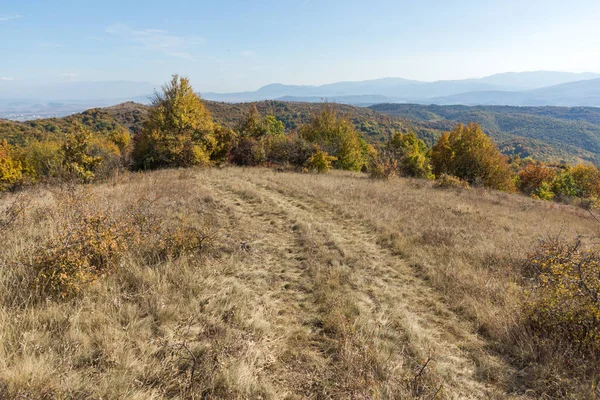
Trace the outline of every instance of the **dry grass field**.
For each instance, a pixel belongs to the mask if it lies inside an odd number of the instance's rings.
[[[86,187],[38,188],[0,198],[0,399],[160,399],[164,398],[283,399],[423,399],[594,398],[594,378],[570,365],[567,372],[556,354],[537,354],[520,321],[520,307],[526,293],[518,270],[521,261],[543,237],[561,236],[567,239],[595,236],[600,226],[585,210],[498,192],[436,188],[431,181],[401,179],[375,182],[360,174],[337,172],[325,175],[298,174],[260,169],[229,168],[202,170],[172,170],[141,174],[126,174],[105,183]],[[75,223],[71,214],[80,206],[93,215],[105,215],[117,231],[130,212],[145,211],[144,220],[157,229],[153,241],[134,241],[135,232],[111,237],[110,249],[120,249],[113,267],[69,297],[53,296],[41,289],[32,270],[54,238],[70,238],[56,228]],[[176,236],[170,228],[185,225],[195,236]],[[202,234],[211,239],[196,246],[185,246]],[[163,246],[157,237],[167,233],[175,238]]]

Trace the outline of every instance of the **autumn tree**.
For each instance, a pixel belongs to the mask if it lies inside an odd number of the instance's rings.
[[[231,151],[231,155],[230,159],[234,164],[247,166],[260,165],[268,161],[268,156],[273,138],[284,136],[284,127],[283,123],[273,116],[269,116],[262,117],[255,105],[252,105],[237,126],[235,141]]]
[[[0,192],[7,190],[22,181],[23,177],[22,165],[19,161],[14,159],[12,146],[11,146],[5,141],[0,141]]]
[[[321,112],[314,115],[310,123],[300,128],[301,137],[310,142],[318,145],[322,151],[336,158],[333,164],[335,168],[340,169],[360,171],[366,164],[368,154],[372,149],[360,136],[349,121],[338,116],[335,109],[332,105],[327,104],[322,107]]]
[[[453,131],[444,133],[432,150],[432,159],[433,171],[436,176],[447,174],[455,176],[472,184],[481,184],[488,187],[500,190],[511,191],[515,189],[511,171],[507,161],[507,157],[503,156],[491,140],[482,130],[479,124],[472,123],[468,125],[459,124]]]
[[[554,197],[551,191],[551,187],[556,177],[556,170],[540,162],[529,162],[517,173],[518,181],[518,187],[521,192],[545,200],[550,200]]]
[[[285,125],[274,116],[268,115],[263,118],[256,107],[256,105],[252,105],[241,122],[237,130],[240,137],[251,137],[257,139],[273,136],[282,135],[285,133]]]
[[[193,89],[188,79],[174,74],[172,80],[162,87],[161,91],[155,92],[149,117],[144,126],[140,135],[136,137],[133,156],[136,167],[142,169],[151,169],[163,167],[182,167],[209,164],[212,151],[216,148],[215,127],[209,113],[205,108],[203,103]]]
[[[600,170],[592,164],[578,164],[568,169],[569,174],[573,177],[575,196],[582,198],[595,198],[600,196]]]
[[[77,131],[69,134],[62,145],[61,150],[63,158],[63,164],[68,172],[72,177],[85,182],[89,182],[95,178],[95,170],[103,162],[102,156],[92,155],[90,149],[93,138],[91,132],[81,125]]]
[[[385,150],[393,159],[397,161],[400,175],[405,176],[421,178],[430,178],[432,175],[432,169],[429,158],[427,147],[423,141],[419,139],[414,132],[409,132],[404,134],[401,132],[395,132],[386,145]]]

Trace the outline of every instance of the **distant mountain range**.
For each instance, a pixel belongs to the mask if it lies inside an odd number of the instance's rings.
[[[600,107],[600,73],[580,73],[537,71],[538,72],[503,73],[477,79],[454,80],[426,82],[397,78],[388,78],[351,82],[340,82],[317,86],[270,84],[255,91],[234,93],[200,93],[204,99],[230,103],[275,100],[299,102],[319,102],[324,100],[337,103],[362,106],[386,103],[407,103],[449,105],[572,106],[585,106]],[[115,81],[105,82],[68,82],[38,85],[14,81],[0,81],[0,118],[23,120],[66,115],[94,107],[102,107],[127,101],[147,103],[157,85],[144,82]]]
[[[305,102],[312,102],[324,99],[333,102],[358,105],[369,105],[381,103],[463,104],[532,105],[600,106],[600,73],[578,73],[539,71],[532,72],[496,74],[485,78],[447,81],[425,82],[396,78],[390,78],[353,82],[341,82],[319,86],[306,86],[271,84],[252,92],[226,93],[202,93],[203,97],[208,100],[230,102],[245,102],[267,100],[275,100]]]

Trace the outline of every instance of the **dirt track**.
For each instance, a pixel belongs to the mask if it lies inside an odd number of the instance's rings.
[[[249,277],[271,328],[271,333],[262,345],[273,361],[257,368],[261,370],[262,380],[275,388],[278,393],[293,398],[313,397],[360,398],[402,397],[402,393],[431,399],[435,394],[449,398],[504,398],[508,397],[489,373],[489,366],[504,370],[511,368],[486,350],[487,344],[474,332],[471,323],[462,320],[446,306],[442,297],[399,255],[380,245],[376,234],[361,222],[341,213],[333,205],[281,189],[277,180],[285,180],[285,174],[262,173],[223,170],[199,175],[198,180],[222,205],[221,212],[235,224],[242,248],[248,252],[247,264]],[[352,309],[341,326],[328,326],[337,313],[345,313],[344,309]]]

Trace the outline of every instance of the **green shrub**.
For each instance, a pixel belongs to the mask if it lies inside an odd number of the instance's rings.
[[[275,116],[269,115],[262,117],[255,105],[252,105],[240,123],[237,129],[237,132],[240,137],[250,137],[258,139],[266,137],[283,135],[285,132],[285,127],[282,121],[278,120]]]
[[[400,168],[400,174],[404,176],[423,178],[432,178],[433,176],[427,148],[424,142],[418,138],[413,132],[406,133],[396,132],[390,139],[387,144],[386,148],[397,161]]]
[[[568,169],[568,170],[572,177],[574,182],[575,196],[581,198],[588,198],[600,196],[600,170],[593,165],[589,164],[579,164]]]
[[[424,142],[411,132],[404,134],[400,132],[395,132],[385,145],[380,153],[373,156],[370,168],[369,169],[371,178],[385,179],[396,175],[429,179],[434,177],[432,171],[427,148]]]
[[[91,132],[82,126],[80,129],[73,133],[68,134],[66,140],[62,143],[61,151],[63,158],[63,165],[72,177],[83,182],[91,182],[95,177],[95,171],[101,164],[103,160],[101,156],[96,156],[92,154],[91,149],[93,138]]]
[[[561,170],[555,177],[552,182],[552,190],[554,194],[562,198],[567,198],[576,197],[577,195],[576,183],[573,176],[570,172],[569,167]]]
[[[62,144],[58,141],[31,141],[25,146],[18,149],[18,157],[24,166],[25,173],[32,181],[49,180],[58,179],[68,175],[63,161]]]
[[[533,197],[539,199],[539,200],[552,201],[554,197],[554,193],[552,191],[551,185],[547,182],[542,182],[532,194]]]

